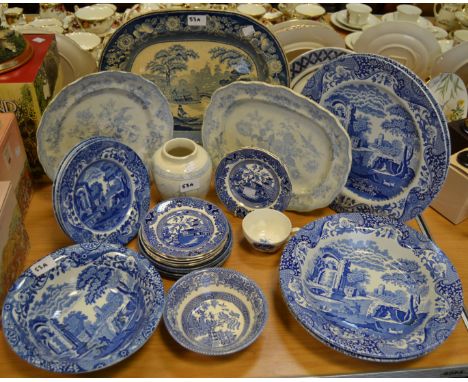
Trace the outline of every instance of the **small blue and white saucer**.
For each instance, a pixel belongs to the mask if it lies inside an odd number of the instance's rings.
[[[268,309],[265,297],[261,289],[251,280],[236,271],[220,268],[210,268],[189,273],[178,280],[169,290],[163,314],[165,325],[171,335],[179,344],[192,351],[208,355],[222,355],[229,354],[242,350],[254,342],[262,332],[268,316]]]
[[[270,208],[281,211],[287,208],[290,200],[292,187],[288,173],[285,167],[277,157],[265,150],[256,148],[244,148],[230,153],[222,159],[216,170],[215,177],[215,184],[217,195],[229,211],[239,217],[244,217],[247,213],[260,208]]]
[[[142,226],[142,237],[148,247],[154,252],[173,258],[198,258],[222,249],[228,236],[229,228],[229,223],[223,212],[214,204],[197,198],[189,197],[180,197],[161,202],[149,211]]]
[[[60,225],[66,234],[77,243],[97,241],[104,241],[112,243],[127,244],[137,233],[141,222],[149,208],[150,192],[150,180],[147,170],[139,156],[129,147],[112,138],[102,137],[98,139],[92,138],[80,143],[64,158],[53,184],[53,202],[55,215]]]

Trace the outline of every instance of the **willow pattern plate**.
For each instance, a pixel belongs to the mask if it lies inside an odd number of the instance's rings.
[[[81,78],[62,89],[46,108],[40,122],[37,132],[38,157],[47,175],[53,180],[56,174],[58,166],[65,155],[78,143],[87,138],[95,136],[104,136],[114,138],[129,146],[140,155],[149,169],[150,160],[153,153],[166,141],[173,137],[173,121],[168,102],[158,88],[154,84],[138,75],[122,72],[114,71],[96,73]]]
[[[270,31],[264,26],[250,17],[231,12],[207,10],[170,10],[145,14],[135,18],[122,25],[110,38],[102,53],[99,70],[123,70],[142,75],[157,84],[170,102],[176,130],[186,137],[198,140],[204,112],[212,94],[217,88],[237,80],[256,80],[289,86],[289,74],[286,59],[280,46]]]
[[[249,212],[261,208],[271,208],[282,211],[287,209],[291,196],[291,182],[287,170],[279,159],[264,150],[253,148],[245,148],[231,153],[222,159],[216,170],[215,177],[215,186],[217,195],[223,203],[235,216],[243,217]]]
[[[443,185],[447,173],[450,145],[447,125],[440,116],[430,97],[413,75],[396,63],[388,59],[372,55],[353,54],[341,57],[325,65],[313,75],[304,89],[303,94],[318,102],[338,116],[347,129],[353,145],[353,161],[350,174],[345,187],[331,206],[337,211],[354,211],[387,215],[393,218],[405,221],[412,219],[424,210],[430,203]]]
[[[92,138],[78,145],[77,149],[72,151],[71,155],[65,158],[65,162],[53,184],[53,202],[55,215],[64,232],[77,243],[96,241],[105,241],[113,243],[126,244],[137,234],[141,222],[148,211],[150,196],[150,181],[148,173],[142,161],[135,152],[125,145],[112,138]]]
[[[78,373],[95,371],[117,363],[128,357],[142,347],[152,334],[161,319],[164,302],[164,292],[161,278],[149,261],[139,254],[126,248],[107,244],[88,244],[63,248],[38,261],[19,277],[9,291],[4,303],[2,315],[4,335],[11,347],[22,359],[39,368],[62,373]]]
[[[288,243],[283,253],[280,264],[280,283],[283,296],[295,318],[312,334],[328,345],[349,355],[373,361],[390,362],[407,360],[421,356],[431,351],[444,342],[453,330],[461,314],[463,303],[461,282],[450,260],[430,240],[404,224],[389,218],[362,214],[338,214],[312,222],[301,229]]]
[[[292,195],[287,209],[301,211],[308,211],[326,206],[338,195],[345,183],[350,170],[350,142],[347,134],[337,119],[329,112],[315,103],[287,88],[256,82],[237,82],[220,89],[214,93],[206,112],[202,132],[203,145],[211,156],[214,166],[218,165],[224,156],[233,151],[248,146],[256,147],[267,150],[277,156],[286,167],[292,183]]]
[[[252,281],[245,276],[232,270],[217,268],[192,272],[178,280],[171,288],[168,293],[163,315],[166,327],[171,335],[179,344],[192,351],[209,355],[222,355],[229,354],[242,350],[254,342],[261,333],[266,323],[268,312],[266,299],[261,289]]]

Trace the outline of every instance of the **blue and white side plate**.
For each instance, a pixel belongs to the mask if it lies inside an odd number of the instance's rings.
[[[259,208],[272,208],[281,211],[286,209],[290,201],[292,186],[289,176],[285,167],[278,158],[264,150],[253,148],[244,148],[231,153],[222,159],[216,170],[215,177],[215,186],[217,195],[223,203],[235,216],[243,217],[249,212]]]
[[[245,147],[254,147],[266,150],[279,158],[287,169],[292,183],[291,199],[288,206],[288,210],[309,211],[329,205],[344,187],[351,165],[351,144],[347,133],[336,117],[326,109],[291,90],[283,86],[277,86],[254,81],[250,82],[235,82],[217,90],[213,95],[205,114],[202,130],[203,147],[209,152],[215,167],[229,153]]]
[[[347,129],[353,146],[352,154],[353,158],[351,171],[344,189],[331,206],[336,211],[353,211],[384,215],[404,221],[410,220],[419,214],[429,205],[444,183],[449,163],[447,150],[450,146],[447,126],[427,93],[407,70],[403,70],[397,63],[379,56],[362,54],[354,54],[340,57],[326,64],[312,75],[303,91],[305,95],[333,112]]]
[[[229,223],[223,212],[215,205],[201,199],[189,197],[178,197],[160,203],[150,210],[146,216],[142,227],[144,240],[154,251],[173,258],[196,258],[207,254],[213,251],[221,250],[226,241],[229,231]]]
[[[245,276],[233,270],[218,268],[212,268],[204,270],[196,271],[184,276],[175,283],[168,292],[163,316],[166,327],[171,335],[179,344],[192,351],[209,355],[222,355],[229,354],[242,350],[254,342],[261,333],[267,320],[268,310],[266,299],[261,289],[252,281]]]
[[[127,244],[137,233],[141,222],[149,209],[150,193],[150,182],[148,173],[144,164],[137,154],[130,148],[114,139],[102,137],[98,139],[92,138],[78,145],[76,150],[72,150],[70,155],[66,156],[53,185],[53,204],[55,215],[64,232],[73,240],[78,243],[96,241],[106,241],[112,243]]]
[[[140,76],[130,73],[113,71],[91,74],[77,80],[61,90],[49,104],[43,114],[37,132],[38,157],[46,173],[54,181],[59,164],[67,153],[78,143],[90,137],[97,136],[112,137],[129,146],[143,159],[148,169],[151,157],[156,150],[173,135],[173,120],[168,101],[154,83]]]
[[[58,373],[78,373],[95,371],[107,367],[123,360],[138,350],[150,337],[158,324],[162,314],[164,302],[164,292],[161,278],[155,268],[143,256],[126,248],[105,243],[87,244],[63,248],[45,257],[33,265],[19,277],[9,291],[4,303],[2,315],[4,335],[11,347],[21,358],[37,367]]]
[[[433,350],[447,339],[460,317],[463,303],[461,282],[452,263],[436,245],[424,236],[400,222],[386,217],[354,213],[356,214],[337,214],[312,222],[299,231],[288,243],[283,252],[280,264],[280,286],[285,300],[296,319],[315,337],[334,348],[355,357],[382,362],[395,362],[419,357]]]
[[[340,56],[354,53],[353,51],[342,48],[332,47],[325,47],[323,48],[313,49],[293,59],[289,64],[291,79],[291,83],[290,88],[297,92],[301,93],[311,75],[324,64]]]

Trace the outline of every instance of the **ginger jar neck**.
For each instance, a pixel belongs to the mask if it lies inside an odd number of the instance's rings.
[[[185,138],[174,138],[164,144],[162,148],[161,154],[164,159],[170,161],[174,163],[183,163],[191,160],[195,158],[197,154],[198,149],[197,144],[193,141],[189,139]]]

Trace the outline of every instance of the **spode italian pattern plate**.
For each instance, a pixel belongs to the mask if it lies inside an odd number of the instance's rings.
[[[270,85],[258,82],[236,82],[217,90],[213,95],[211,102],[206,111],[202,131],[203,144],[213,160],[213,165],[217,166],[224,156],[233,151],[248,146],[264,149],[278,157],[288,170],[292,184],[292,194],[288,210],[307,211],[327,206],[338,194],[346,181],[350,166],[350,143],[348,135],[335,117],[325,109],[285,87]]]
[[[60,162],[67,153],[78,143],[87,138],[95,136],[103,136],[115,138],[129,146],[141,156],[148,168],[151,156],[161,144],[173,137],[173,121],[168,102],[158,88],[151,82],[141,77],[131,73],[112,71],[93,74],[80,78],[60,91],[45,110],[37,131],[38,157],[47,175],[53,180]]]
[[[153,266],[140,254],[125,248],[104,243],[100,244],[87,244],[63,248],[42,259],[22,274],[10,289],[4,303],[2,315],[4,335],[11,347],[20,357],[34,366],[54,372],[67,373],[89,372],[107,367],[123,360],[138,350],[150,337],[161,319],[164,302],[164,292],[161,278]]]
[[[245,276],[233,270],[217,268],[192,272],[178,280],[169,290],[163,316],[166,327],[174,339],[184,347],[195,352],[210,355],[222,355],[229,354],[242,350],[256,340],[264,328],[268,313],[267,302],[261,289],[252,281]]]
[[[215,186],[217,195],[226,207],[238,217],[243,217],[252,210],[260,208],[272,208],[282,211],[286,209],[291,197],[291,182],[286,169],[280,161],[271,154],[263,150],[252,148],[245,148],[231,153],[222,159],[216,170],[215,177]]]
[[[100,70],[111,70],[118,69],[140,74],[157,84],[170,102],[176,130],[188,138],[198,139],[204,111],[214,90],[224,85],[240,79],[249,80],[257,80],[289,86],[289,74],[286,60],[279,44],[268,29],[250,17],[230,12],[207,10],[173,10],[150,13],[138,16],[120,27],[109,40],[101,55]]]
[[[453,330],[461,314],[463,303],[461,282],[450,260],[430,240],[404,224],[390,218],[361,214],[336,214],[308,224],[289,241],[282,255],[280,266],[280,285],[285,300],[296,319],[312,334],[325,343],[349,355],[374,361],[387,362],[407,360],[424,355],[443,343]]]
[[[427,90],[396,62],[379,56],[355,54],[341,57],[325,65],[312,76],[303,91],[305,95],[318,102],[338,116],[347,129],[353,145],[353,163],[345,188],[332,204],[332,208],[338,211],[355,211],[387,215],[391,217],[405,221],[412,219],[427,207],[441,188],[447,174],[450,144],[446,125]]]
[[[218,207],[211,203],[197,198],[178,197],[160,203],[147,213],[143,226],[144,238],[154,251],[172,257],[184,257],[193,258],[220,249],[226,240],[229,229],[229,224],[225,215]]]
[[[142,161],[135,152],[125,145],[113,139],[103,137],[101,138],[92,138],[78,146],[66,160],[53,184],[53,200],[55,216],[63,230],[77,243],[95,241],[107,241],[113,243],[126,244],[137,234],[140,224],[148,210],[150,197],[150,182],[148,173]]]

